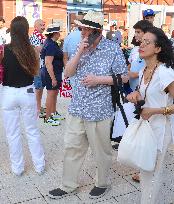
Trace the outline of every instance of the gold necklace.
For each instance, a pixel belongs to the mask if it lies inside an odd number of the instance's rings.
[[[144,75],[144,83],[146,84],[151,78],[154,72],[154,71],[158,65],[158,63],[156,63],[155,67],[152,69],[148,69],[147,65],[145,69],[144,72],[145,70]],[[148,76],[145,76],[146,75]]]

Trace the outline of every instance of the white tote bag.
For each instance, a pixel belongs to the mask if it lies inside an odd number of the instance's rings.
[[[157,142],[152,130],[148,121],[141,118],[139,120],[135,119],[133,120],[127,128],[119,145],[118,151],[118,155],[117,160],[121,163],[127,166],[132,167],[136,169],[140,169],[146,171],[153,171],[155,167],[156,163],[157,153]]]
[[[116,138],[123,135],[126,129],[126,126],[124,121],[120,109],[117,109],[119,110],[115,112],[114,126],[113,127],[112,139]],[[133,112],[135,111],[135,107],[133,103],[130,102],[122,104],[128,121],[129,124],[131,121],[135,116],[135,114]]]

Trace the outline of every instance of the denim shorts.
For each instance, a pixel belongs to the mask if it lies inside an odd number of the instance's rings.
[[[35,89],[43,89],[45,86],[43,82],[41,76],[41,72],[40,74],[34,77],[34,85]],[[40,71],[41,71],[41,70],[40,69]]]

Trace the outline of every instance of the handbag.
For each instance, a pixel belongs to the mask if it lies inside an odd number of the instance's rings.
[[[154,135],[152,130],[148,121],[141,118],[139,120],[135,119],[132,121],[128,127],[123,135],[123,137],[119,145],[118,152],[117,161],[127,166],[132,167],[139,170],[149,171],[153,171],[155,167],[156,163],[157,153],[157,143],[155,135]]]
[[[2,45],[0,45],[0,84],[4,83],[3,82],[4,76],[4,68],[2,64],[2,62],[4,55],[4,46]]]

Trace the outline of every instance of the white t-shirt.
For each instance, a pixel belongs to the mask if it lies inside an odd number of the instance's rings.
[[[174,70],[171,68],[167,68],[164,63],[157,68],[147,89],[147,91],[144,108],[145,107],[154,108],[160,108],[172,105],[173,103],[173,97],[164,91],[168,85],[174,81]],[[155,135],[157,139],[158,147],[159,150],[162,151],[165,132],[166,122],[170,120],[171,131],[172,129],[173,143],[174,141],[174,126],[173,115],[169,116],[169,115],[167,117],[163,115],[162,114],[158,114],[151,117],[150,116],[149,122]],[[140,88],[140,92],[143,98],[144,98],[145,94],[145,90],[147,85],[144,84],[144,80],[143,78]],[[140,74],[140,79],[141,79],[143,71],[141,69]],[[166,120],[167,118],[168,117],[169,120]]]

